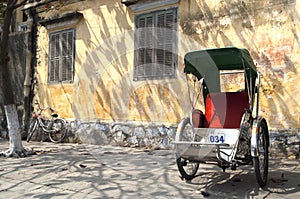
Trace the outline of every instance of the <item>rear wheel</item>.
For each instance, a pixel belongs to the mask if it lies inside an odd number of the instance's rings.
[[[56,143],[61,142],[64,138],[66,134],[66,124],[64,120],[60,118],[58,118],[53,121],[51,131],[49,133],[49,137],[52,142]]]
[[[31,139],[33,135],[37,128],[38,124],[38,120],[37,119],[33,119],[30,124],[30,125],[27,138],[27,142],[29,142]]]
[[[258,126],[258,138],[257,143],[258,147],[258,157],[254,157],[253,159],[254,163],[255,173],[257,181],[260,186],[260,187],[264,187],[266,185],[268,176],[268,170],[269,152],[269,148],[268,150],[269,142],[268,127],[266,121],[263,119],[262,119]]]
[[[190,180],[194,178],[197,172],[199,167],[199,163],[184,159],[180,157],[180,154],[176,154],[176,160],[178,168],[179,171],[182,177],[187,180]],[[176,141],[186,141],[191,142],[195,140],[195,134],[191,125],[190,120],[189,118],[186,118],[181,121],[181,125],[178,127],[176,135]]]

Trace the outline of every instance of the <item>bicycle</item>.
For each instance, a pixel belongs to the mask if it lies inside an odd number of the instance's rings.
[[[41,129],[44,133],[48,133],[49,138],[53,143],[57,143],[62,141],[64,138],[66,134],[66,122],[63,118],[58,118],[58,114],[54,113],[55,112],[52,108],[48,106],[45,108],[41,108],[38,102],[34,104],[38,105],[38,109],[39,109],[37,113],[33,113],[32,120],[31,120],[27,138],[27,142],[29,142],[33,135],[36,131],[37,129]],[[51,111],[51,116],[50,120],[47,120],[42,117],[42,113],[48,109]]]

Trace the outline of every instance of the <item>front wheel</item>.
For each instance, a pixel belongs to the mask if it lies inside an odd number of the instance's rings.
[[[183,178],[187,180],[192,180],[195,176],[197,172],[199,167],[199,163],[186,160],[182,158],[178,157],[176,161],[177,163],[178,169],[182,177]]]
[[[258,127],[257,147],[258,149],[258,156],[253,158],[254,164],[255,173],[257,181],[260,186],[260,187],[264,187],[266,185],[268,176],[268,168],[269,154],[268,145],[269,147],[269,142],[268,127],[266,121],[263,119],[259,122]]]
[[[31,139],[37,128],[38,124],[38,120],[37,119],[33,119],[30,124],[30,125],[27,138],[27,142],[29,142]]]
[[[52,121],[52,127],[49,133],[49,137],[52,142],[56,143],[61,142],[64,138],[66,134],[66,123],[63,119],[59,118],[58,118]]]
[[[184,179],[189,180],[193,179],[195,176],[198,170],[199,166],[199,162],[195,162],[181,158],[180,155],[181,154],[176,154],[176,161],[178,168],[179,172]],[[175,140],[178,141],[186,141],[190,142],[195,141],[195,134],[189,118],[186,118],[182,120],[177,130]]]

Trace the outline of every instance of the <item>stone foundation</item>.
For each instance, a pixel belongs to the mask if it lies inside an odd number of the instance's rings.
[[[175,137],[177,126],[153,125],[141,125],[126,123],[101,123],[97,122],[91,123],[69,122],[67,135],[63,141],[69,143],[79,143],[101,145],[109,144],[127,147],[142,147],[154,149],[170,149],[174,146],[171,144]],[[291,129],[289,130],[270,130],[270,157],[283,158],[299,159],[300,149],[300,129]],[[41,132],[37,132],[32,138],[32,141],[49,141],[48,135]],[[6,135],[6,133],[1,131],[1,136]]]
[[[281,157],[293,159],[299,159],[300,149],[300,131],[295,129],[290,129],[292,130],[276,131],[270,131],[270,142],[271,144],[270,149],[270,153],[271,157]]]
[[[142,125],[120,123],[116,124],[87,123],[84,123],[77,125],[71,122],[66,142],[75,142],[93,144],[109,144],[134,147],[143,147],[159,149],[168,149],[172,148],[171,142],[174,140],[177,126],[149,125],[140,126]],[[300,130],[296,129],[292,129],[288,130],[270,130],[270,156],[275,157],[299,159],[300,147]]]
[[[84,123],[78,124],[74,123],[70,123],[69,128],[68,135],[65,141],[68,142],[76,142],[90,144],[110,144],[124,146],[128,146],[143,147],[161,149],[166,149],[171,147],[171,143],[175,136],[176,130],[176,126],[169,126],[169,127],[162,125],[143,125],[114,123],[115,124],[95,123]]]

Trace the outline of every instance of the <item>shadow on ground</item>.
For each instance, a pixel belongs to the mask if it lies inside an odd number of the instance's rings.
[[[205,165],[200,165],[198,175],[191,181],[189,183],[198,187],[202,195],[210,196],[210,198],[234,198],[238,199],[243,198],[247,199],[256,198],[267,198],[269,195],[271,199],[275,195],[279,198],[286,198],[288,195],[300,197],[300,171],[299,160],[287,160],[271,159],[270,162],[268,183],[264,189],[262,189],[257,185],[253,166],[241,166],[235,171],[227,170],[226,172],[222,172],[216,165],[213,170]]]
[[[1,196],[11,198],[25,198],[29,197],[36,198],[142,198],[201,198],[205,197],[214,198],[283,198],[287,197],[296,198],[300,196],[300,177],[299,160],[286,160],[272,159],[270,163],[269,182],[264,190],[259,188],[256,182],[253,166],[246,166],[240,167],[235,171],[222,172],[220,168],[216,166],[201,164],[197,175],[191,182],[185,182],[180,179],[173,152],[168,150],[150,150],[131,148],[89,145],[40,143],[24,143],[25,147],[34,149],[38,154],[29,157],[16,159],[0,157],[0,188]],[[0,141],[0,150],[4,150],[7,145]]]

